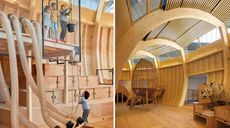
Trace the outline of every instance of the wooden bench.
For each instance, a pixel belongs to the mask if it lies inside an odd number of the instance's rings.
[[[214,118],[215,120],[214,111],[210,111],[208,108],[209,104],[205,103],[201,104],[202,103],[194,103],[193,108],[193,119],[194,121],[198,119],[198,117],[203,118],[206,120],[206,128],[214,128],[215,124],[214,126],[215,123]]]
[[[196,117],[201,117],[205,119],[206,121],[206,128],[214,128],[215,125],[213,124],[215,123],[214,120],[214,112],[212,111],[205,111],[201,113],[194,113],[193,118],[195,120],[198,118]]]

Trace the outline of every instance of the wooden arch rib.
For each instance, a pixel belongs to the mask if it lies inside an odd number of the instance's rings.
[[[179,92],[180,96],[181,97],[179,102],[178,105],[179,106],[183,106],[186,96],[187,92],[188,82],[188,77],[186,65],[186,58],[185,53],[183,47],[182,47],[175,42],[165,39],[152,39],[154,40],[143,41],[136,46],[134,51],[132,52],[136,52],[137,49],[138,50],[137,53],[140,51],[139,49],[143,49],[150,46],[159,45],[163,45],[172,47],[178,50],[180,50],[182,56],[183,64],[183,73],[184,77],[182,90],[183,91]],[[149,52],[145,51],[143,52],[148,52],[146,53],[145,54],[145,55],[152,54]],[[151,57],[150,55],[149,57]],[[141,50],[142,51],[144,50]]]
[[[122,68],[125,63],[136,46],[148,32],[162,24],[167,22],[173,20],[184,18],[190,18],[197,19],[208,22],[209,23],[217,27],[220,27],[224,41],[225,45],[228,45],[228,41],[227,32],[226,28],[223,22],[209,13],[203,11],[198,9],[186,8],[178,8],[167,11],[164,11],[160,9],[157,10],[150,13],[141,19],[128,29],[125,33],[116,43],[116,86],[117,84],[121,74]]]
[[[135,53],[138,55],[143,55],[154,59],[154,61],[156,68],[158,68],[158,64],[156,56],[149,52],[144,50],[140,50]]]

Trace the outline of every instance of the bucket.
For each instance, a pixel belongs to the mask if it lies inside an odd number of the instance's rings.
[[[74,32],[75,28],[75,24],[73,23],[69,23],[68,25],[67,23],[68,32]]]

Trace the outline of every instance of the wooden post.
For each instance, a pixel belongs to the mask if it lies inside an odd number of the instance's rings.
[[[32,121],[32,91],[30,86],[27,80],[26,84],[26,88],[27,94],[26,99],[27,103],[26,101],[27,105],[27,115],[29,120]],[[31,55],[32,57],[32,51],[30,50],[28,50],[27,55],[30,57],[27,57],[28,65],[28,66],[31,72],[32,66],[32,60]]]
[[[124,94],[123,90],[124,92],[124,88],[123,86],[121,92],[122,96],[122,104],[124,99],[123,92]],[[120,85],[122,86],[124,85]]]
[[[146,104],[147,110],[149,110],[148,99],[148,89],[146,89]]]
[[[64,67],[64,103],[67,104],[68,104],[68,101],[69,97],[68,99],[69,93],[69,89],[68,84],[69,86],[69,76],[68,78],[69,70],[68,69],[69,65],[67,61],[66,62],[65,60]],[[70,56],[65,56],[65,59],[67,60],[69,57]]]
[[[118,94],[117,92],[116,101],[117,99],[117,105],[119,101],[118,98]]]

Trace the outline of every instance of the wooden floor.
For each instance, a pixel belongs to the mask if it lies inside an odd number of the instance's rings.
[[[89,123],[88,126],[94,128],[113,128],[113,118],[108,118],[110,119],[106,119],[102,121],[99,121],[91,123],[89,119]],[[46,125],[40,125],[39,128],[48,128],[48,126]],[[57,123],[59,125],[64,128],[65,126],[63,124]],[[0,128],[2,128],[1,126]],[[5,128],[4,126],[3,128]]]
[[[193,121],[192,108],[192,106],[179,107],[173,106],[158,105],[157,107],[155,106],[150,110],[149,111],[141,109],[142,108],[137,108],[130,110],[129,107],[124,104],[116,104],[116,128],[205,128],[205,122],[203,121]]]

